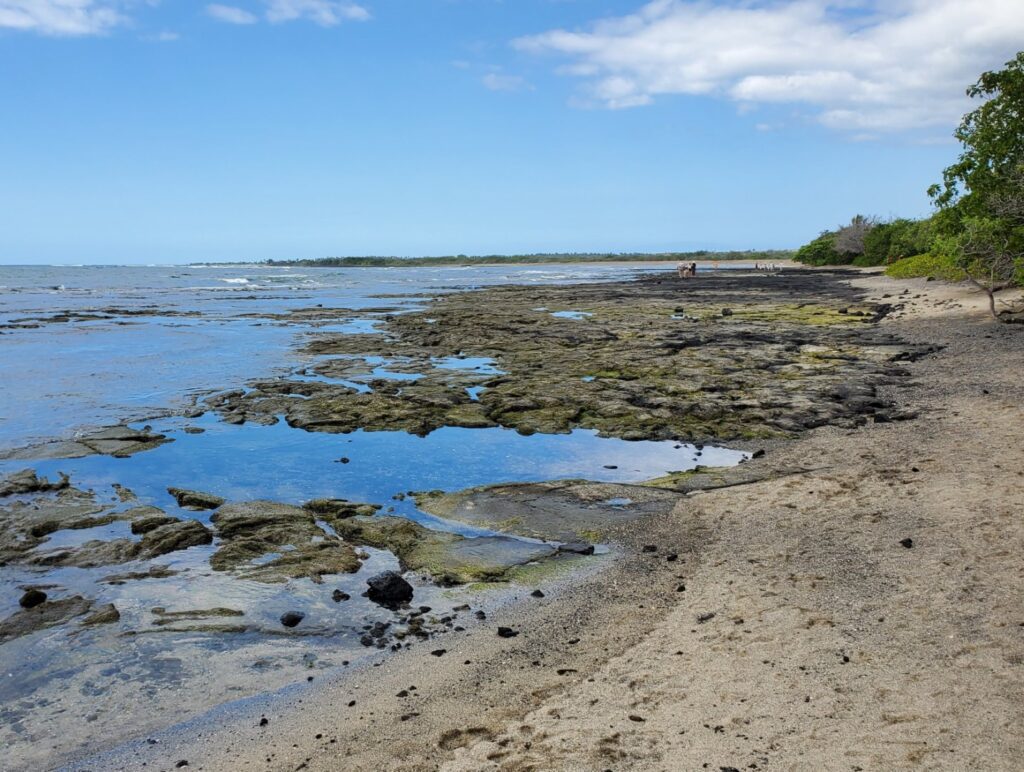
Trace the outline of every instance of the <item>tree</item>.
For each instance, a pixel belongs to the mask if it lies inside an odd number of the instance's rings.
[[[878,224],[875,219],[858,214],[852,218],[848,225],[840,227],[836,232],[834,243],[836,252],[851,259],[865,253],[865,237]]]
[[[964,148],[956,163],[944,170],[942,184],[932,186],[929,192],[939,209],[937,224],[955,238],[957,261],[972,282],[988,294],[992,315],[998,319],[994,294],[1021,281],[1024,274],[1024,120],[1024,51],[1020,53],[1001,70],[984,73],[967,91],[968,96],[987,100],[964,117],[955,135]]]

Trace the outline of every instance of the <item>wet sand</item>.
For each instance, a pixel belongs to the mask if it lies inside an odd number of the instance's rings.
[[[793,440],[771,441],[764,456],[743,465],[744,484],[680,494],[670,511],[609,529],[608,537],[621,557],[588,576],[541,582],[543,594],[494,611],[484,624],[443,640],[444,656],[413,648],[338,681],[228,712],[79,768],[169,769],[183,761],[199,769],[591,770],[887,769],[1018,770],[1024,751],[1024,586],[1020,558],[1024,544],[1024,450],[1020,441],[1024,344],[1021,328],[991,323],[977,294],[935,283],[899,282],[868,274],[852,281],[878,299],[908,290],[902,310],[880,325],[908,341],[942,349],[908,364],[910,379],[879,392],[918,417],[898,422],[872,420],[855,427],[820,426]],[[499,625],[518,634],[501,638]]]

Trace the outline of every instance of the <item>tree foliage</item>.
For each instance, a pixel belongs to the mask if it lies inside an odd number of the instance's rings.
[[[942,184],[933,186],[929,192],[939,209],[941,229],[954,239],[957,262],[969,279],[988,294],[992,315],[998,317],[994,294],[1013,285],[1024,283],[1024,52],[1020,52],[1001,70],[983,73],[967,92],[969,96],[985,100],[979,107],[965,115],[955,135],[964,147],[958,160],[944,171]]]

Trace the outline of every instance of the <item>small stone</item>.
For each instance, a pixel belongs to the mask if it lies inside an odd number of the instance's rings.
[[[338,602],[346,601],[350,599],[350,595],[338,589],[335,589],[332,594],[332,600],[337,603]]]
[[[498,627],[497,632],[497,636],[504,638],[512,638],[518,636],[519,632],[508,627]]]
[[[24,608],[32,608],[41,604],[47,600],[47,594],[40,590],[33,588],[25,592],[22,596],[19,602],[20,606]]]
[[[608,464],[603,467],[605,469],[613,470],[618,469],[617,465]]]
[[[677,553],[669,553],[666,557],[666,561],[669,562],[675,562],[679,559]]]
[[[714,618],[717,615],[713,612],[707,612],[701,614],[697,616],[697,623],[702,624],[707,622]]]
[[[899,542],[901,546],[907,549],[911,549],[913,546],[913,539],[908,537],[903,539]]]
[[[259,722],[259,726],[263,727],[268,725],[269,721],[266,717],[262,717]]]
[[[186,760],[179,760],[175,765],[176,768],[181,768],[189,766],[189,762]]]
[[[758,449],[751,454],[751,458],[755,459],[763,457],[766,455],[766,451],[763,449]]]
[[[655,545],[645,545],[641,548],[643,553],[655,553],[658,551],[658,547]]]
[[[430,652],[432,656],[439,657],[443,656],[447,653],[445,649],[438,649]]]
[[[537,598],[543,598],[546,596],[545,595],[542,590],[536,589],[531,594],[532,597]]]
[[[733,314],[733,310],[729,308],[723,308],[721,311],[721,315],[724,317],[732,316]]]
[[[288,628],[293,628],[300,624],[305,617],[305,614],[301,612],[289,611],[284,614],[279,618],[282,625]]]

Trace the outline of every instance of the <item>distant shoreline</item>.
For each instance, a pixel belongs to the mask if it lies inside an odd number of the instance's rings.
[[[556,264],[669,262],[688,261],[789,261],[795,253],[791,250],[760,250],[715,252],[702,250],[693,252],[663,253],[542,253],[535,254],[470,256],[464,255],[411,257],[383,256],[363,256],[286,260],[268,260],[256,262],[192,262],[188,266],[227,266],[242,265],[274,267],[388,267],[453,266]]]

